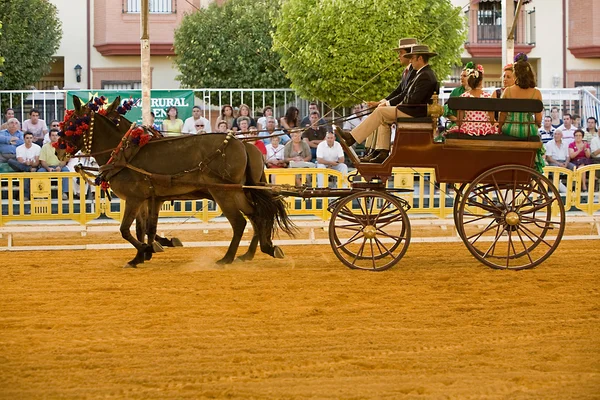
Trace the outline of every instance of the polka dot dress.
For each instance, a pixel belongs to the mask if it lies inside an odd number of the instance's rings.
[[[497,134],[498,133],[495,127],[490,122],[489,117],[487,112],[479,111],[465,111],[463,121],[474,121],[472,122],[463,122],[460,128],[456,126],[450,129],[449,132],[456,133],[461,133],[473,136],[481,136],[493,134]],[[487,98],[491,97],[491,93],[483,92],[479,98]],[[469,92],[465,92],[459,97],[474,97]]]

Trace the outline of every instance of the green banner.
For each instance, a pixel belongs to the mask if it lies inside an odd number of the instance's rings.
[[[178,117],[184,121],[187,118],[192,116],[192,109],[194,105],[194,95],[192,90],[151,90],[151,110],[155,115],[155,123],[160,125],[167,115],[167,109],[171,106],[175,106],[178,111]],[[121,101],[131,98],[140,100],[125,116],[128,120],[142,124],[142,113],[141,90],[105,90],[93,91],[77,90],[77,91],[67,91],[67,109],[73,109],[73,95],[78,96],[83,102],[87,102],[95,97],[106,96],[109,105],[117,96],[121,96]]]

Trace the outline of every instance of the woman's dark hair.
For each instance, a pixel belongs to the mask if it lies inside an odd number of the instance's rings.
[[[294,126],[298,126],[298,119],[299,109],[293,106],[292,106],[287,109],[287,110],[285,114],[285,119],[288,124],[289,125],[292,121],[294,125]]]
[[[516,85],[523,89],[534,88],[536,87],[536,79],[531,66],[528,61],[520,60],[514,63],[515,81]]]
[[[574,136],[576,135],[574,134],[581,133],[582,137],[586,136],[585,135],[584,131],[581,129],[576,129],[573,135]]]
[[[225,110],[226,108],[230,108],[232,111],[232,117],[233,115],[233,107],[231,105],[227,104],[226,104],[222,106],[221,111],[221,117],[225,118]]]
[[[168,115],[171,109],[174,109],[176,111],[176,115],[175,118],[178,118],[178,110],[176,106],[170,106],[167,110],[167,119],[170,119],[170,116]]]
[[[474,89],[478,87],[483,80],[483,72],[478,71],[476,70],[472,70],[470,74],[468,76],[468,84],[471,89]]]

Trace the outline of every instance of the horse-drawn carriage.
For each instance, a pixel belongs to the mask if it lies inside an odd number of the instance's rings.
[[[249,250],[241,259],[251,259],[259,241],[263,252],[276,257],[283,256],[281,249],[271,243],[273,225],[277,223],[289,233],[289,224],[279,195],[303,197],[338,197],[330,205],[329,237],[333,251],[341,262],[351,268],[380,271],[392,267],[404,256],[410,242],[411,228],[407,213],[410,206],[400,195],[408,190],[389,188],[387,183],[394,167],[434,167],[436,182],[452,184],[455,190],[454,216],[457,232],[474,257],[492,268],[507,269],[522,269],[534,267],[548,258],[558,246],[565,227],[565,211],[559,192],[548,179],[533,169],[536,153],[542,146],[538,138],[522,141],[508,141],[499,135],[491,140],[478,140],[474,138],[449,138],[443,143],[433,142],[439,111],[435,106],[430,113],[432,118],[398,120],[395,141],[390,157],[382,164],[363,163],[342,143],[358,171],[350,177],[350,189],[287,187],[266,184],[261,165],[253,165],[253,146],[234,146],[232,136],[212,135],[171,141],[157,140],[128,159],[120,159],[121,179],[115,183],[119,196],[126,199],[126,214],[120,231],[138,250],[136,258],[128,263],[133,266],[150,257],[160,205],[165,199],[212,198],[220,205],[234,230],[234,237],[223,262],[232,262],[245,225],[241,213],[247,214],[255,231]],[[72,153],[78,149],[108,159],[107,153],[125,141],[120,139],[127,128],[111,128],[110,119],[78,106],[71,135],[62,135],[63,147]],[[478,109],[486,111],[540,111],[544,107],[538,100],[462,99],[454,99],[450,106],[455,109]],[[150,220],[149,245],[134,239],[129,232],[129,228],[143,201],[149,201]],[[157,163],[157,156],[173,147],[178,152],[203,141],[207,144],[189,154],[193,159],[178,167],[178,162]],[[99,130],[111,130],[110,139],[101,140]],[[137,185],[135,191],[128,188],[129,183]],[[195,141],[186,147],[184,140]],[[235,210],[232,205],[244,203]]]

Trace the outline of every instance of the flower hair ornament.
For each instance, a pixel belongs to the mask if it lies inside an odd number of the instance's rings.
[[[469,62],[464,66],[463,70],[468,71],[466,70],[471,70],[475,67],[473,62],[469,61],[471,62]]]
[[[515,54],[514,61],[515,63],[521,61],[527,62],[528,60],[528,59],[527,55],[522,52],[521,52],[516,55]]]
[[[468,76],[472,76],[476,78],[478,78],[481,76],[479,75],[483,73],[483,68],[481,65],[477,65],[477,67],[473,69],[467,69],[466,71]]]

